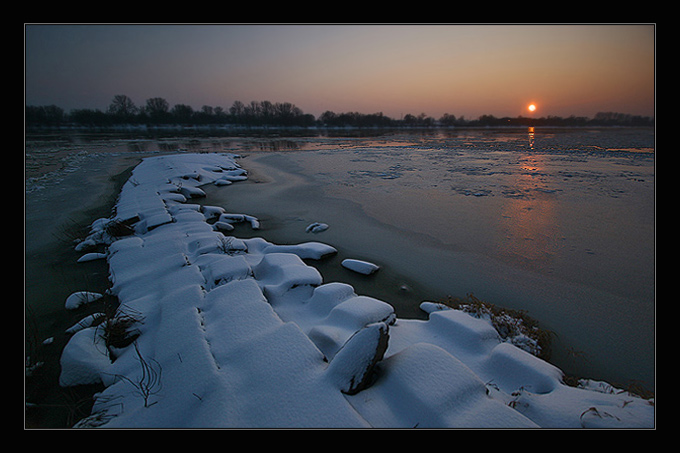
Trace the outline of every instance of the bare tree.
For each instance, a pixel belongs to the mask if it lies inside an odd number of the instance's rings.
[[[136,114],[138,110],[134,103],[128,96],[124,95],[116,95],[113,100],[108,109],[108,113],[121,117],[131,117]]]
[[[154,98],[147,99],[146,104],[146,111],[151,117],[155,117],[160,116],[166,114],[169,110],[169,104],[164,98],[156,97]]]
[[[194,114],[194,110],[191,106],[184,104],[175,104],[172,109],[171,112],[177,122],[190,122]]]
[[[231,115],[236,116],[240,116],[244,114],[245,107],[243,103],[242,102],[237,100],[238,101],[234,101],[233,105],[230,107],[229,111]]]

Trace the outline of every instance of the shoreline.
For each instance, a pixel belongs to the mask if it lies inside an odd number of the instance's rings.
[[[563,305],[578,308],[580,300],[597,297],[616,305],[620,297],[593,288],[522,269],[514,268],[485,256],[463,252],[441,243],[437,238],[383,222],[367,213],[360,203],[326,194],[322,185],[303,176],[302,169],[287,155],[272,153],[252,153],[241,160],[245,168],[254,170],[254,178],[263,181],[253,200],[247,196],[255,192],[249,187],[255,181],[248,181],[225,192],[222,199],[219,191],[211,190],[220,202],[229,203],[238,211],[249,209],[263,220],[263,231],[258,233],[278,243],[291,243],[309,240],[310,235],[304,233],[304,226],[313,221],[328,221],[330,230],[313,237],[328,242],[340,250],[343,258],[357,258],[375,262],[394,277],[409,280],[417,290],[412,294],[380,288],[379,296],[396,297],[396,311],[409,317],[422,318],[422,313],[417,305],[424,300],[439,300],[449,296],[462,297],[471,292],[481,299],[500,307],[524,311],[539,322],[542,328],[556,333],[553,339],[553,355],[551,361],[569,374],[615,382],[624,387],[640,384],[640,378],[625,372],[612,373],[608,355],[589,357],[573,341],[578,339],[583,326],[575,324],[566,330],[554,326],[564,320],[555,320],[555,315],[546,312],[543,302],[546,298],[561,300]],[[591,330],[599,328],[590,320],[582,320]],[[653,393],[655,381],[641,384]],[[343,214],[333,217],[318,217],[321,212],[331,215],[336,211]],[[483,276],[494,276],[494,285],[488,285]],[[333,276],[342,276],[343,272],[328,265],[334,272]],[[267,222],[273,214],[275,223],[272,229]],[[370,283],[360,287],[370,294]],[[486,291],[474,291],[474,287],[483,287]],[[396,246],[401,250],[385,253]]]
[[[248,212],[257,217],[263,225],[260,230],[253,230],[246,226],[237,226],[234,235],[243,238],[262,237],[276,244],[296,244],[308,241],[319,241],[328,243],[339,251],[336,255],[312,263],[325,276],[324,281],[343,281],[356,287],[358,292],[389,301],[393,304],[398,315],[416,319],[425,319],[426,315],[419,307],[420,303],[434,296],[433,292],[425,289],[421,282],[399,271],[398,267],[381,257],[380,250],[370,250],[338,230],[347,228],[338,219],[350,219],[352,231],[386,230],[391,240],[404,232],[364,214],[360,205],[351,201],[309,194],[320,188],[303,177],[297,177],[285,170],[286,177],[282,177],[281,167],[268,166],[269,173],[260,166],[248,165],[253,162],[244,163],[243,158],[238,160],[249,173],[249,179],[225,190],[219,187],[205,186],[206,198],[196,200],[201,205],[216,204],[237,212]],[[380,263],[384,266],[378,273],[366,276],[343,268],[339,263],[346,258],[357,258]],[[323,233],[306,233],[305,228],[316,220],[328,221],[331,227]],[[328,203],[338,210],[338,218],[318,218],[319,205]],[[278,206],[276,210],[269,209],[274,205]],[[439,297],[444,298],[447,294],[442,293]]]
[[[193,124],[172,124],[164,125],[142,124],[121,124],[117,125],[87,126],[81,125],[33,125],[27,127],[26,133],[38,135],[47,132],[100,133],[168,133],[175,137],[178,133],[192,134],[197,132],[202,133],[207,132],[212,133],[221,132],[227,134],[249,134],[261,132],[283,133],[288,136],[298,133],[319,135],[319,133],[344,134],[379,132],[408,132],[486,130],[525,130],[529,127],[545,130],[553,129],[557,130],[578,129],[656,129],[655,125],[624,125],[620,124],[562,125],[535,124],[515,125],[492,125],[422,126],[306,126],[243,125],[229,124],[220,125],[212,124],[197,125]]]
[[[205,296],[200,296],[195,302],[189,302],[188,306],[186,297],[189,297],[194,284],[189,282],[196,279],[190,276],[199,268],[192,264],[196,260],[201,263],[201,271],[205,275],[215,275],[216,269],[212,266],[217,265],[218,261],[223,260],[222,255],[210,255],[212,249],[205,247],[211,242],[205,242],[209,237],[213,237],[216,233],[205,227],[203,215],[200,215],[200,219],[192,205],[168,204],[169,211],[174,220],[169,224],[160,217],[162,210],[158,214],[152,214],[151,218],[145,213],[142,218],[143,222],[138,223],[136,228],[144,228],[128,239],[120,239],[111,244],[109,253],[112,254],[112,258],[109,258],[112,276],[115,276],[112,291],[125,303],[130,304],[129,307],[139,309],[146,319],[139,338],[141,350],[145,351],[145,355],[154,350],[154,343],[156,351],[154,363],[163,364],[164,389],[166,386],[171,388],[164,390],[165,398],[158,399],[151,404],[163,403],[163,407],[174,408],[184,397],[189,399],[181,405],[188,408],[187,403],[191,403],[192,400],[196,404],[196,400],[181,390],[178,394],[179,388],[186,388],[188,382],[185,382],[186,376],[181,371],[183,364],[189,357],[195,356],[191,361],[196,363],[192,365],[192,370],[196,367],[210,366],[210,363],[224,363],[226,356],[224,354],[228,349],[221,353],[222,349],[231,347],[229,342],[223,343],[221,337],[214,337],[214,333],[204,340],[201,339],[203,336],[212,332],[213,326],[216,326],[214,316],[226,309],[229,312],[237,307],[230,308],[228,305],[221,306],[218,312],[212,312],[208,305],[207,308],[201,308],[204,303],[200,301],[205,297],[207,302],[217,297],[218,294],[233,297],[228,295],[237,288],[249,286],[253,280],[249,278],[245,280],[238,280],[212,288],[209,280],[203,291],[208,293]],[[381,374],[393,369],[392,372],[406,372],[414,377],[422,372],[426,373],[422,378],[431,379],[434,377],[424,369],[421,369],[423,364],[427,368],[432,362],[425,357],[438,358],[437,360],[444,360],[447,363],[446,367],[451,369],[446,374],[447,380],[455,376],[459,384],[449,383],[443,389],[440,385],[417,390],[414,388],[411,391],[416,391],[418,400],[422,403],[424,398],[429,401],[435,395],[432,392],[460,392],[460,385],[464,385],[464,383],[480,382],[477,391],[481,391],[481,396],[485,391],[487,396],[490,396],[489,392],[493,393],[493,399],[498,401],[495,403],[474,399],[474,412],[480,415],[481,413],[495,414],[492,419],[481,419],[477,416],[471,418],[468,416],[460,420],[458,411],[461,409],[458,404],[447,409],[435,409],[434,406],[428,409],[429,413],[425,420],[428,422],[421,426],[428,426],[434,423],[434,427],[443,424],[448,427],[452,423],[454,424],[450,426],[488,426],[486,423],[491,423],[494,427],[496,423],[501,423],[497,426],[527,426],[528,420],[518,416],[520,412],[506,412],[509,405],[513,409],[517,409],[517,395],[513,401],[508,392],[519,382],[512,379],[520,378],[527,385],[540,394],[547,392],[549,399],[539,398],[540,395],[535,396],[524,395],[523,398],[530,398],[532,406],[537,404],[539,406],[548,402],[549,406],[545,406],[543,410],[549,411],[544,413],[535,414],[531,417],[534,421],[543,420],[541,426],[553,426],[555,422],[558,426],[564,427],[568,417],[576,417],[570,423],[580,424],[580,426],[598,426],[599,422],[596,425],[591,425],[592,417],[587,417],[587,422],[583,417],[589,414],[589,411],[579,411],[579,408],[569,409],[563,405],[565,396],[568,400],[586,391],[592,405],[592,397],[602,402],[597,404],[605,404],[606,401],[614,402],[614,395],[610,393],[592,393],[592,390],[565,387],[556,380],[558,370],[538,359],[530,359],[529,353],[518,354],[519,349],[505,347],[503,342],[499,346],[492,336],[487,339],[479,339],[474,341],[482,341],[482,344],[487,344],[491,350],[484,348],[478,352],[472,345],[465,346],[474,337],[467,337],[466,334],[462,338],[463,342],[448,343],[448,342],[441,343],[441,347],[452,348],[457,351],[455,355],[459,357],[468,357],[465,363],[470,366],[475,372],[482,372],[488,382],[490,374],[495,376],[494,387],[490,389],[487,382],[486,388],[474,375],[467,375],[470,371],[466,368],[465,377],[456,373],[460,373],[460,371],[454,372],[454,369],[458,370],[457,360],[440,349],[433,346],[410,346],[415,339],[423,337],[423,340],[437,343],[442,340],[436,340],[444,332],[448,332],[447,335],[453,334],[455,337],[470,328],[487,332],[486,321],[478,320],[473,322],[473,318],[455,310],[443,310],[442,308],[429,307],[427,310],[429,321],[410,320],[410,319],[393,319],[390,323],[390,348],[388,352],[389,358],[381,365],[382,368],[388,367]],[[286,360],[295,358],[287,354],[282,359],[285,361],[281,364],[257,360],[258,355],[275,353],[281,347],[272,348],[273,343],[268,342],[269,346],[264,349],[250,349],[250,354],[243,356],[239,355],[239,361],[245,361],[242,366],[257,366],[259,368],[265,367],[259,373],[265,373],[273,378],[276,375],[278,380],[283,379],[286,383],[282,389],[276,386],[272,388],[269,386],[261,388],[259,391],[249,386],[248,392],[245,395],[229,391],[230,399],[237,396],[238,399],[216,412],[213,410],[206,413],[200,409],[204,406],[200,405],[195,408],[198,410],[190,420],[187,420],[182,413],[176,413],[170,408],[171,413],[149,409],[147,397],[144,398],[144,405],[141,410],[132,409],[141,402],[137,399],[131,399],[119,392],[125,388],[124,383],[114,381],[108,384],[105,391],[98,398],[98,403],[95,403],[95,412],[96,418],[90,418],[88,423],[113,423],[111,426],[126,426],[126,423],[133,423],[137,427],[147,426],[146,423],[152,423],[148,426],[183,426],[188,421],[201,425],[209,420],[211,425],[217,422],[221,427],[223,423],[231,425],[231,423],[227,421],[232,413],[238,415],[238,426],[249,426],[249,423],[255,423],[259,426],[278,426],[284,419],[277,418],[281,415],[277,411],[271,412],[269,405],[253,407],[251,406],[251,398],[255,397],[258,399],[265,398],[265,399],[273,398],[272,402],[287,394],[286,389],[297,392],[298,390],[293,390],[294,387],[289,387],[292,383],[286,373],[282,374],[279,368],[282,367],[287,368]],[[324,341],[318,344],[322,337],[318,337],[313,334],[317,321],[313,321],[318,315],[312,315],[314,307],[305,308],[304,298],[309,296],[310,289],[314,295],[317,292],[315,284],[311,288],[304,289],[307,284],[315,281],[320,282],[314,275],[308,274],[314,268],[301,264],[303,267],[291,266],[290,258],[294,256],[275,253],[273,255],[267,255],[268,252],[265,251],[274,247],[274,251],[280,247],[284,247],[285,250],[292,251],[310,258],[318,254],[319,246],[300,244],[295,246],[268,246],[262,240],[255,240],[255,239],[235,239],[236,243],[241,242],[247,245],[245,258],[250,262],[255,272],[255,282],[259,281],[260,286],[266,292],[268,301],[262,306],[263,310],[265,307],[271,306],[265,310],[275,309],[284,319],[289,319],[292,316],[292,319],[296,319],[300,326],[308,326],[302,327],[306,332],[310,327],[313,329],[307,335],[310,335],[309,338],[296,334],[290,337],[292,325],[287,324],[275,329],[275,332],[285,333],[286,342],[290,342],[290,347],[304,355],[310,353],[314,356],[319,353],[311,351],[302,353],[308,346],[303,347],[311,339],[317,338],[317,344],[327,356],[329,353],[329,345]],[[363,395],[372,395],[392,408],[387,412],[383,410],[376,412],[373,403],[368,404],[368,400],[364,400],[364,397],[345,397],[345,399],[335,397],[331,389],[326,387],[328,383],[325,377],[315,385],[321,393],[317,394],[329,402],[321,407],[314,409],[318,403],[310,405],[312,402],[307,396],[293,403],[306,413],[319,410],[327,411],[330,404],[341,412],[333,411],[337,415],[333,419],[332,423],[341,423],[342,426],[354,426],[354,422],[361,424],[368,422],[372,426],[412,426],[414,422],[419,423],[424,419],[414,420],[411,415],[394,406],[396,402],[393,399],[396,396],[392,392],[395,389],[391,386],[396,385],[411,385],[406,383],[397,384],[400,381],[394,382],[384,377],[374,384],[369,389],[358,394]],[[124,188],[117,206],[118,215],[122,220],[133,213],[127,206],[137,198],[129,198],[136,193],[145,197],[144,192],[135,191],[135,187],[141,181],[143,183],[142,174],[145,178],[151,177],[163,182],[164,178],[158,179],[155,172],[158,172],[162,167],[154,167],[156,165],[148,160],[144,166],[145,170],[143,172],[139,166],[136,168],[139,170],[131,187],[128,183]],[[168,252],[164,252],[168,258],[174,255],[167,255],[167,253],[179,246],[187,240],[189,248],[184,252],[184,260],[181,262],[186,264],[178,268],[168,262],[171,267],[165,272],[166,264],[156,270],[154,267],[150,268],[143,261],[153,257],[153,249],[164,250],[167,248]],[[72,355],[74,353],[73,347],[69,346],[75,342],[76,337],[82,338],[85,335],[85,344],[81,338],[78,342],[79,346],[95,347],[87,337],[84,330],[82,335],[79,333],[70,340],[68,350],[65,349],[62,357],[62,366],[67,366],[62,370],[62,379],[66,370],[71,382],[81,382],[85,375],[75,374],[69,370],[71,361],[78,357]],[[117,353],[118,359],[114,362],[112,371],[104,371],[111,367],[98,362],[98,366],[93,363],[87,367],[95,366],[95,370],[101,367],[105,367],[94,375],[110,376],[114,369],[121,372],[134,363],[134,354],[129,353],[129,349]],[[156,302],[149,298],[147,287],[135,283],[141,275],[137,274],[140,271],[144,274],[155,275],[159,272],[158,277],[151,277],[156,279],[161,276],[161,286],[156,291],[161,291],[156,297],[162,297]],[[206,162],[217,162],[217,157],[208,158],[207,155],[202,155],[207,157],[192,157],[192,155],[181,155],[176,157],[171,156],[163,158],[163,162],[177,162],[180,165],[177,174],[180,175],[183,174],[182,163],[188,159],[202,159]],[[261,310],[257,302],[255,305],[246,305],[242,307],[249,312],[249,317],[242,318],[231,315],[228,318],[220,318],[226,320],[226,319],[234,319],[231,322],[251,324],[256,319],[272,315],[258,315],[258,318],[253,318],[254,312],[250,313],[252,310]],[[212,382],[213,377],[210,377],[215,373],[214,378],[219,380],[214,383],[221,382],[221,379],[228,378],[234,365],[227,369],[222,369],[220,365],[217,370],[209,372],[206,376],[205,373],[209,370],[202,371],[202,381]],[[325,298],[334,294],[340,295],[337,291],[346,292],[345,286],[334,283],[318,286],[319,291],[324,290],[318,294],[317,300],[323,292]],[[191,319],[182,314],[181,319],[176,317],[185,311],[190,310],[185,314],[189,315],[193,304],[198,304],[199,314],[207,310],[201,317],[201,325],[196,326],[195,331]],[[456,335],[456,329],[447,328],[441,332],[434,318],[444,320],[445,318],[454,323],[462,323],[460,327],[466,327]],[[317,413],[317,416],[305,422],[304,415],[298,414],[303,417],[297,422],[288,419],[286,424],[292,423],[297,426],[297,423],[302,423],[305,426],[312,420],[312,426],[325,425],[326,423],[331,423],[330,418],[323,422],[318,417],[321,413]],[[340,353],[338,352],[338,358],[331,360],[331,366],[319,364],[325,370],[327,366],[329,374],[344,370],[344,365],[336,365],[339,359],[343,364],[347,358],[340,359]],[[168,308],[163,308],[170,303],[174,308],[155,322],[156,316],[149,318],[155,311],[153,307],[155,303],[160,303],[160,308],[164,314]],[[124,397],[125,412],[120,413],[120,409],[115,409],[107,402],[111,397],[119,398]],[[208,346],[211,351],[205,358],[205,365],[201,365],[203,359],[199,357],[202,354],[198,348],[202,341],[208,340]],[[345,414],[345,415],[338,415],[344,413],[347,402],[357,410],[363,418],[356,419],[356,415]],[[628,418],[630,416],[617,412],[617,414],[627,419],[626,424],[633,423],[633,425],[638,426],[638,423],[644,423],[641,419],[636,421]],[[553,420],[552,410],[556,410],[561,414],[559,417],[566,417],[563,422],[557,422]],[[245,334],[241,341],[253,341],[256,338],[247,330],[242,332]],[[205,390],[197,388],[192,395],[202,401]],[[147,226],[151,226],[150,221],[156,222],[160,220],[163,222],[159,227],[147,232]],[[306,370],[307,366],[302,369],[297,368],[290,368],[290,372],[296,370],[294,374],[306,373],[313,370]],[[390,306],[375,300],[371,304],[378,304],[375,308],[381,307],[381,311]],[[365,312],[366,308],[361,308],[359,312],[354,313],[361,316],[366,316],[369,312]],[[199,243],[197,240],[192,241],[190,235],[197,234],[201,238]],[[271,321],[278,325],[282,321],[276,315]],[[286,267],[282,267],[280,271],[273,272],[279,262]],[[216,168],[211,164],[210,167],[204,167],[206,170],[201,173],[208,177],[208,168]],[[229,261],[244,255],[228,253],[232,257]],[[140,297],[146,302],[141,306],[136,300]],[[340,375],[331,374],[332,376],[338,376],[331,379],[332,382],[336,382]],[[248,411],[255,409],[255,412],[243,412],[247,407],[251,407]],[[645,409],[641,406],[637,410],[649,411],[649,406]],[[237,185],[224,189],[227,193]],[[228,205],[224,207],[228,212],[233,212]],[[247,414],[256,417],[250,422]],[[219,418],[223,420],[221,423],[214,417],[219,414]],[[232,245],[238,245],[231,241],[229,248],[233,250]],[[370,298],[364,298],[366,302],[362,302],[362,305],[366,304]],[[383,326],[380,329],[387,329],[387,325],[381,323]],[[367,331],[361,338],[370,336]],[[630,405],[626,412],[630,411],[634,405]],[[109,411],[114,410],[117,415],[110,414]],[[186,333],[179,335],[177,329]],[[228,333],[229,330],[214,331]],[[182,299],[182,305],[175,305]],[[144,332],[153,333],[148,337]],[[502,368],[496,368],[503,363],[507,364],[502,366]],[[271,280],[275,275],[279,275],[275,280]],[[135,350],[140,354],[135,342]],[[87,376],[91,376],[92,371],[87,372]],[[210,406],[213,406],[212,402],[217,402],[212,398]],[[355,348],[361,345],[354,342]],[[177,338],[182,338],[181,342],[177,342]],[[200,384],[192,381],[192,385]],[[492,354],[487,358],[488,351]],[[163,196],[170,197],[171,193]],[[298,290],[293,291],[296,287],[300,287]],[[152,242],[157,245],[151,247]],[[344,421],[343,417],[350,417]],[[146,304],[153,302],[149,307]],[[266,413],[267,415],[263,419],[262,416]],[[269,267],[274,266],[270,272]],[[276,272],[283,272],[283,274],[277,274]],[[327,246],[321,246],[326,250]],[[130,280],[130,277],[134,277],[134,280]],[[160,321],[160,324],[156,326],[156,323]],[[163,352],[167,346],[167,352]],[[160,162],[159,158],[154,161]],[[278,392],[284,391],[283,395]],[[284,279],[282,284],[280,278]],[[620,421],[619,416],[615,418]],[[283,328],[288,325],[290,328]],[[264,253],[264,255],[259,255],[259,253]],[[128,263],[120,267],[121,264]],[[302,301],[303,305],[298,305]],[[427,360],[421,364],[422,360]],[[238,366],[234,370],[240,369]],[[529,370],[534,370],[527,374]],[[194,248],[198,245],[199,249]],[[105,382],[110,380],[108,377]],[[152,197],[158,196],[152,194]],[[263,252],[257,252],[258,249]],[[84,370],[77,373],[83,373]],[[503,404],[497,404],[504,401]],[[210,415],[208,419],[205,416]],[[173,336],[167,337],[168,334]],[[233,382],[235,385],[238,381]],[[209,178],[206,182],[210,182]],[[167,239],[171,239],[170,243]],[[178,314],[175,310],[179,310]],[[346,321],[342,321],[343,325]],[[242,325],[239,329],[243,329]],[[158,347],[162,347],[159,351]],[[129,277],[124,276],[129,274]],[[67,358],[65,363],[64,358]],[[173,402],[179,399],[176,403]],[[264,249],[261,248],[264,245]]]
[[[107,264],[101,260],[88,263],[77,263],[79,253],[74,250],[72,241],[74,237],[86,234],[90,224],[95,219],[109,216],[122,187],[131,174],[136,164],[113,173],[107,177],[109,181],[102,190],[92,197],[92,202],[69,211],[67,222],[57,220],[53,225],[44,224],[52,231],[51,238],[32,244],[33,235],[26,240],[25,259],[25,354],[33,364],[43,362],[25,380],[24,386],[26,403],[25,428],[54,429],[70,428],[79,418],[87,416],[93,403],[92,395],[104,389],[101,385],[87,385],[66,389],[59,386],[60,362],[61,354],[70,337],[64,331],[76,323],[86,314],[101,311],[104,307],[99,303],[94,303],[75,312],[64,309],[64,301],[69,294],[79,288],[86,287],[93,291],[105,291],[109,285]],[[52,339],[46,344],[42,341]]]

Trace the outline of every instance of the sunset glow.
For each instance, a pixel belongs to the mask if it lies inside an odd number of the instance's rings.
[[[204,105],[228,109],[236,101],[292,102],[305,112],[317,116],[325,111],[379,113],[395,118],[423,113],[437,118],[445,113],[472,118],[485,114],[514,117],[524,112],[516,107],[528,96],[540,96],[550,108],[541,108],[541,116],[594,116],[599,110],[654,116],[654,25],[30,25],[25,25],[25,96],[27,105],[56,105],[66,109],[100,109],[105,111],[114,95],[125,94],[141,107],[148,98],[163,97],[170,105],[187,104],[198,110]]]
[[[531,104],[528,106],[528,110],[531,112],[537,111],[536,110],[537,108],[535,104]]]

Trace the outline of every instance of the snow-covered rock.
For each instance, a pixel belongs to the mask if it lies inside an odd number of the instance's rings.
[[[66,300],[65,304],[65,308],[70,310],[75,309],[84,304],[90,303],[99,299],[104,296],[100,293],[84,291],[79,291],[71,294]]]
[[[497,399],[489,397],[485,383],[461,361],[443,349],[430,343],[416,342],[398,353],[389,357],[379,364],[380,378],[369,388],[349,399],[357,409],[375,428],[436,428],[447,427],[470,428],[495,428],[499,427],[536,428],[536,424]]]
[[[236,214],[224,213],[219,216],[218,223],[226,223],[231,224],[245,222],[249,222],[252,229],[256,230],[260,229],[260,224],[259,220],[255,217],[250,215],[244,214]]]
[[[232,223],[218,221],[213,224],[213,227],[218,231],[225,231],[229,232],[234,230],[234,227]]]
[[[314,234],[320,233],[327,230],[329,228],[329,224],[319,222],[315,222],[307,226],[306,231],[308,233],[316,233]]]
[[[104,253],[90,252],[92,253],[87,253],[81,257],[76,261],[79,263],[86,262],[100,259],[104,259],[108,256],[106,255],[108,254]]]
[[[382,360],[388,345],[389,337],[389,328],[385,323],[379,322],[367,325],[350,337],[333,359],[327,371],[330,377],[338,386],[343,393],[350,395],[356,394],[372,385],[373,371],[378,362]]]
[[[199,188],[195,187],[183,186],[179,189],[179,193],[188,199],[191,198],[198,198],[205,197],[206,195],[204,191]]]
[[[368,275],[372,274],[378,271],[380,268],[379,266],[373,263],[365,261],[354,259],[344,259],[341,264],[345,268],[361,274]]]
[[[305,243],[293,245],[276,245],[272,244],[261,250],[265,253],[291,253],[296,255],[303,259],[313,259],[318,260],[333,254],[338,253],[336,249],[329,245],[317,242],[305,242]]]
[[[60,361],[61,369],[59,380],[60,385],[65,387],[79,385],[95,384],[102,382],[102,378],[101,374],[110,368],[111,362],[107,354],[105,345],[103,339],[96,328],[92,327],[88,327],[75,333],[64,348]]]
[[[324,354],[328,359],[332,359],[350,338],[367,325],[382,322],[388,324],[394,323],[396,316],[391,305],[373,298],[365,296],[354,296],[343,301],[334,306],[326,317],[317,321],[308,333],[310,338]]]
[[[319,286],[322,282],[322,275],[314,268],[306,265],[297,255],[285,253],[272,253],[264,256],[260,262],[253,270],[254,275],[263,289],[264,294],[279,295],[293,288],[301,286],[307,286],[312,287]]]

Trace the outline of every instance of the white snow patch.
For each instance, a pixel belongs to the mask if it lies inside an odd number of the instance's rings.
[[[110,368],[111,362],[106,352],[106,348],[102,338],[94,327],[90,327],[79,331],[72,336],[64,349],[60,360],[61,366],[61,371],[59,382],[61,386],[87,385],[102,382],[102,378],[101,374]]]
[[[329,225],[325,223],[315,222],[307,226],[306,231],[308,233],[316,233],[314,234],[320,233],[327,230],[329,227]]]
[[[81,305],[89,303],[99,299],[104,296],[100,293],[83,291],[79,291],[71,294],[66,300],[65,304],[65,308],[70,310],[78,308]]]
[[[354,259],[346,259],[342,261],[341,265],[346,268],[355,272],[360,273],[365,275],[369,275],[377,272],[380,268],[379,266],[373,263],[365,261]]]
[[[85,317],[65,331],[68,334],[73,334],[79,331],[89,327],[94,323],[106,315],[103,313],[95,313]]]
[[[225,223],[229,224],[245,222],[249,222],[252,229],[256,230],[260,229],[260,224],[259,220],[255,217],[250,215],[244,214],[236,214],[224,213],[219,216],[218,223]]]
[[[78,263],[86,262],[100,259],[104,259],[108,256],[107,255],[106,253],[102,253],[92,252],[84,255],[77,260]]]

